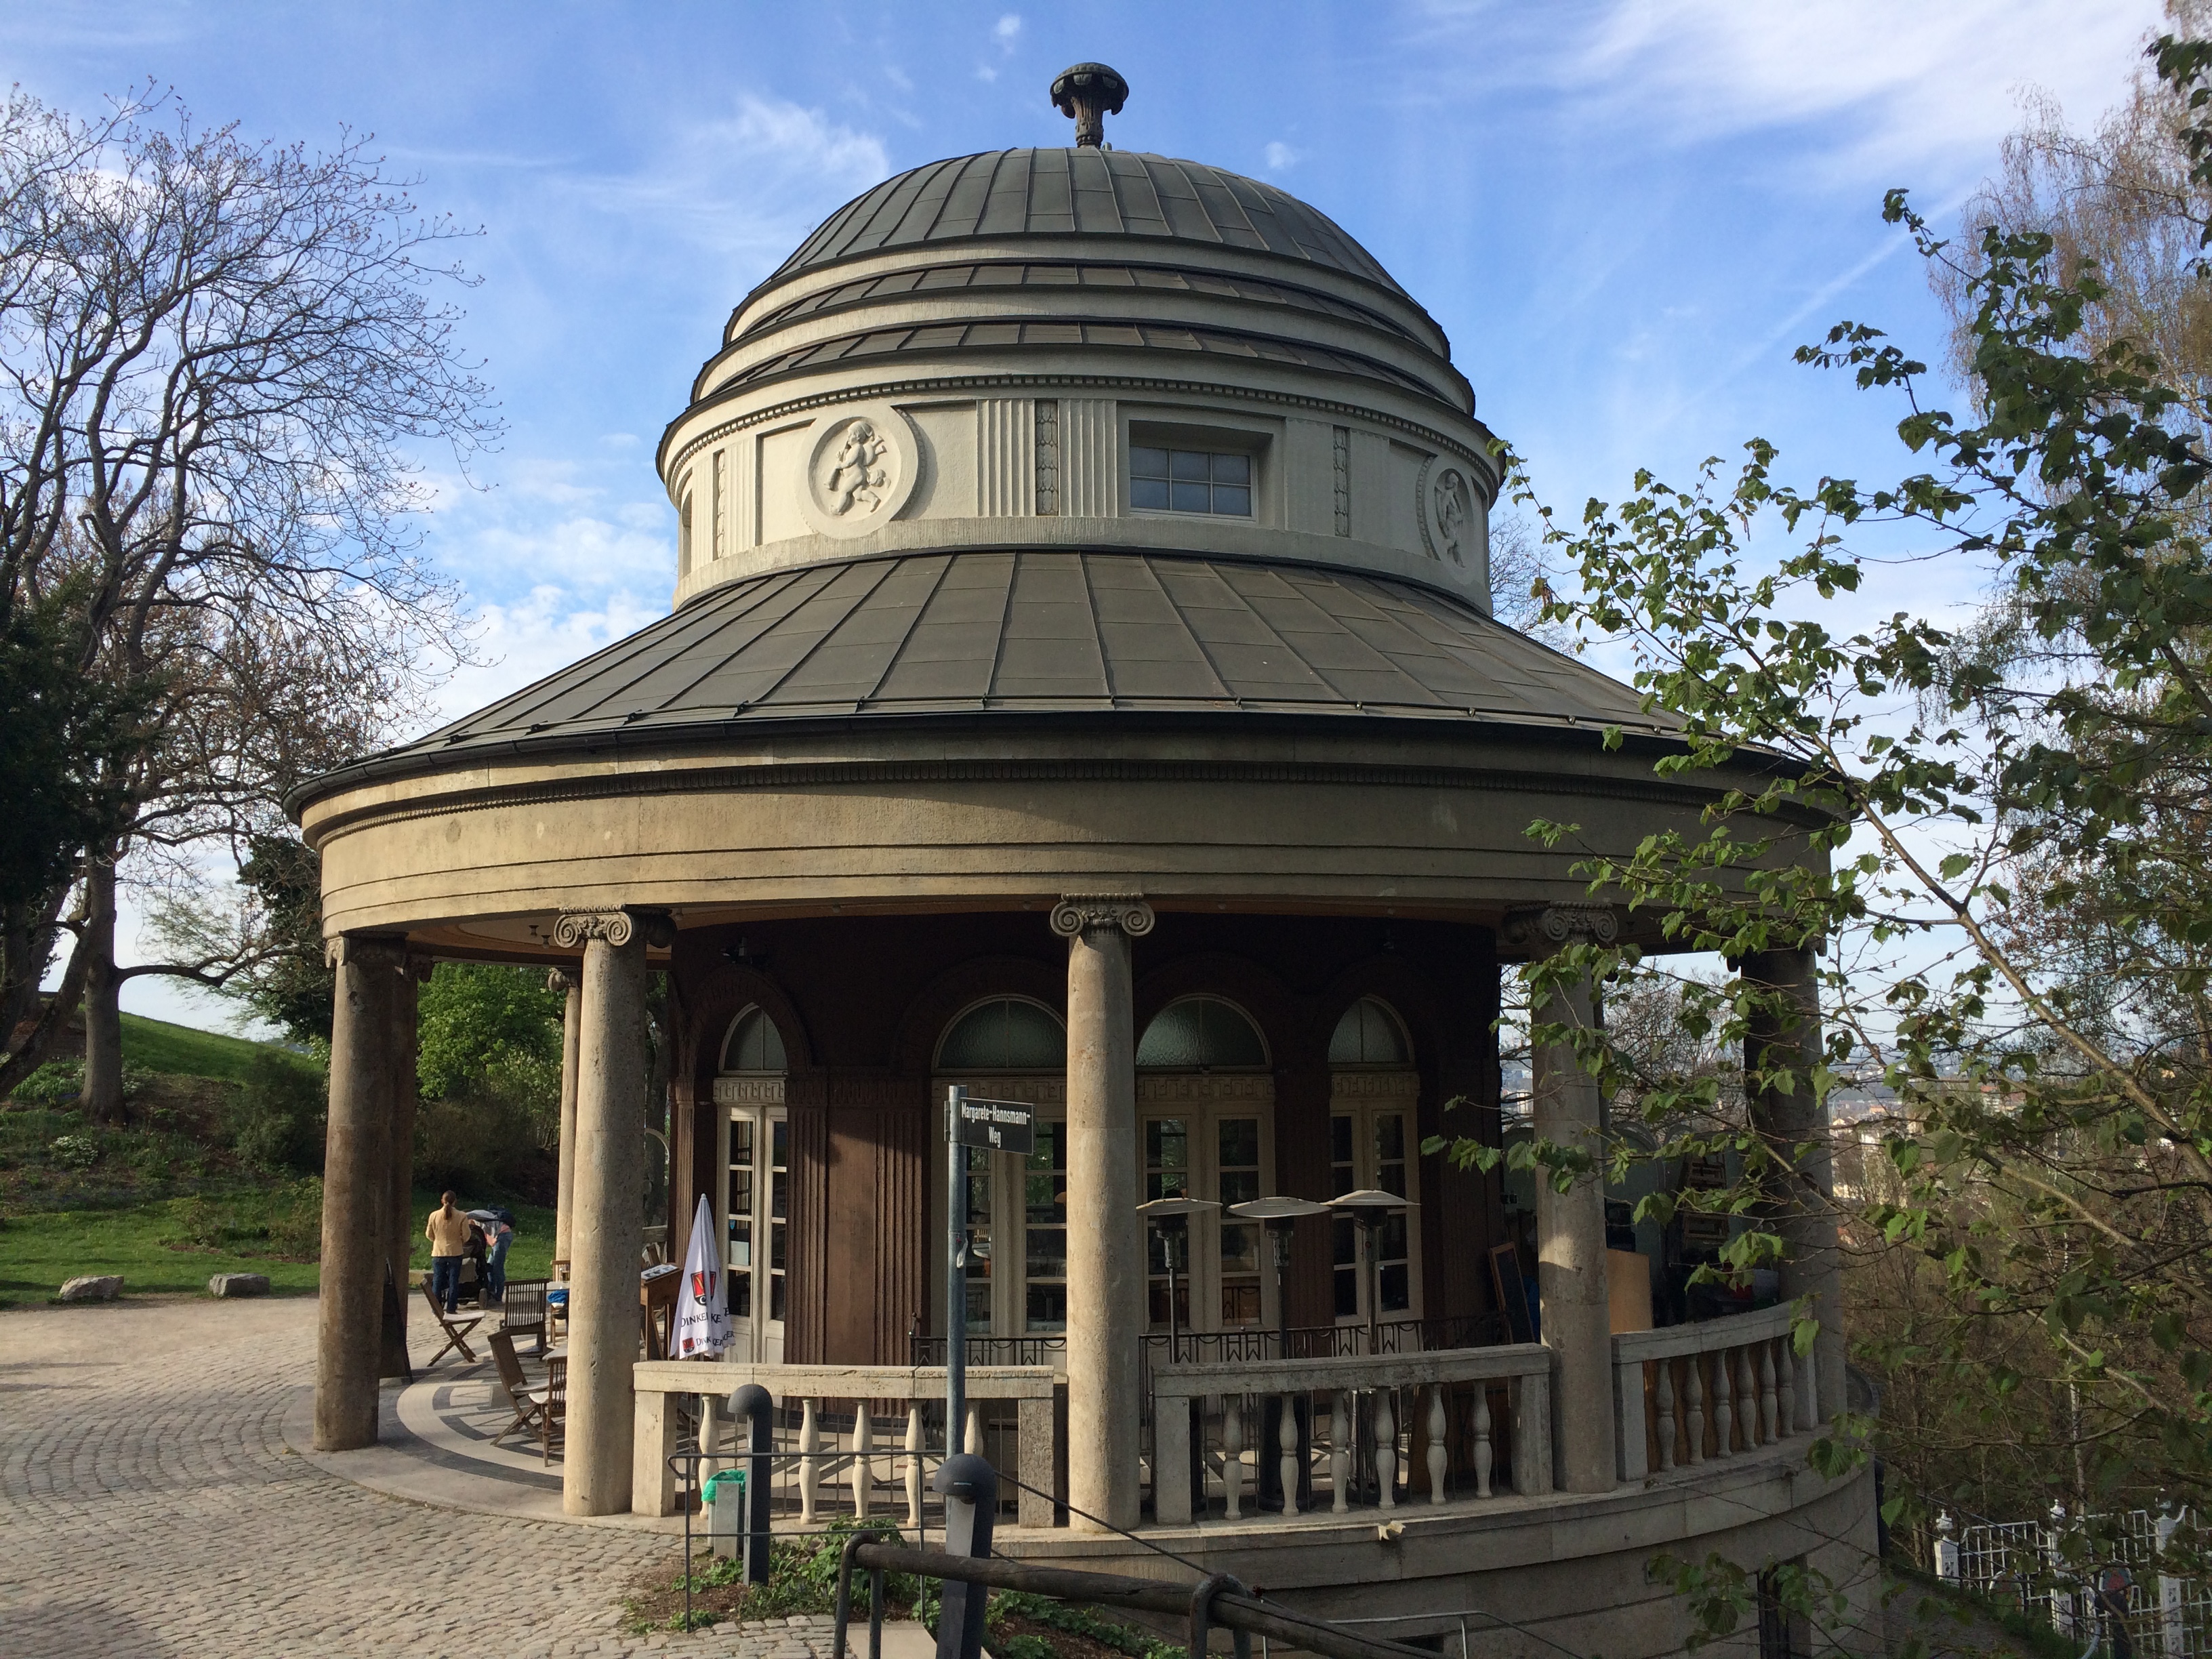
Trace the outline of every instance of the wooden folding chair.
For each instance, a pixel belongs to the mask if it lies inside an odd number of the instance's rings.
[[[514,1336],[534,1335],[537,1356],[543,1357],[547,1348],[547,1295],[550,1283],[543,1279],[509,1279],[501,1307],[501,1328]]]
[[[557,1426],[564,1430],[565,1413],[567,1355],[557,1355],[549,1358],[547,1377],[538,1416],[543,1462],[550,1464],[550,1453]]]
[[[513,1336],[504,1330],[492,1332],[486,1339],[496,1365],[501,1387],[515,1414],[511,1422],[491,1437],[495,1444],[511,1431],[538,1430],[545,1410],[545,1388],[531,1388],[515,1351]]]
[[[447,1350],[457,1350],[465,1362],[476,1364],[477,1358],[465,1340],[483,1321],[482,1316],[466,1318],[450,1317],[445,1313],[430,1281],[425,1281],[422,1286],[423,1294],[447,1340],[424,1368],[428,1370]]]

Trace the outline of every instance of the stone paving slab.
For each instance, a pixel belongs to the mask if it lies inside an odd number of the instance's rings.
[[[632,1637],[618,1629],[620,1589],[647,1565],[673,1565],[680,1547],[661,1533],[460,1511],[369,1490],[287,1447],[283,1423],[312,1371],[316,1301],[125,1298],[125,1302],[0,1312],[0,1655],[30,1659],[84,1654],[175,1659],[404,1654],[424,1659],[574,1659],[645,1654],[742,1656],[742,1659],[829,1659],[829,1620]]]

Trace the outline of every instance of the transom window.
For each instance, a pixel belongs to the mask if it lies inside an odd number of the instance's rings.
[[[1132,508],[1226,516],[1250,517],[1252,511],[1250,456],[1133,446],[1130,451],[1130,501]]]
[[[777,1027],[757,1005],[744,1012],[733,1024],[726,1040],[720,1069],[725,1073],[780,1073],[787,1069],[786,1051]]]
[[[1018,998],[999,998],[975,1006],[954,1023],[941,1042],[937,1069],[945,1073],[994,1072],[1057,1072],[1065,1069],[1066,1037],[1058,1017],[1037,1004]]]
[[[1346,1010],[1332,1035],[1328,1057],[1331,1066],[1402,1066],[1411,1063],[1410,1049],[1394,1012],[1380,1000],[1370,997],[1361,999]]]
[[[1149,1023],[1137,1048],[1135,1063],[1139,1067],[1183,1070],[1264,1067],[1267,1063],[1267,1049],[1259,1033],[1242,1011],[1223,999],[1195,995],[1173,1002]]]

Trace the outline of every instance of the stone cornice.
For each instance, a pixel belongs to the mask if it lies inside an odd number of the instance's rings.
[[[751,790],[813,788],[874,783],[1053,782],[1123,781],[1190,783],[1239,783],[1443,788],[1487,793],[1623,798],[1697,808],[1711,805],[1721,788],[1698,789],[1647,778],[1583,778],[1479,766],[1458,767],[1346,763],[1023,759],[1003,761],[885,761],[779,763],[593,775],[575,780],[477,787],[419,804],[380,803],[332,815],[315,827],[317,848],[363,824],[401,823],[481,810],[595,799]]]

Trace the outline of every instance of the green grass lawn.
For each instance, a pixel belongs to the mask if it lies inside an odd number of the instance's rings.
[[[221,1272],[265,1273],[276,1293],[311,1293],[318,1286],[319,1266],[315,1261],[283,1259],[266,1238],[253,1236],[286,1198],[282,1189],[160,1201],[125,1208],[46,1212],[11,1218],[0,1227],[0,1305],[44,1303],[71,1276],[120,1273],[126,1294],[204,1291],[209,1277]],[[517,1224],[507,1267],[510,1278],[543,1278],[550,1275],[553,1211],[511,1202]],[[428,1267],[428,1248],[421,1231],[438,1194],[416,1191],[413,1267]],[[219,1241],[210,1246],[191,1244],[194,1233]],[[475,1197],[463,1195],[465,1206],[483,1207]]]
[[[123,1063],[143,1071],[242,1082],[253,1059],[268,1052],[291,1053],[275,1045],[222,1034],[199,1030],[125,1012],[121,1015]],[[305,1055],[295,1055],[303,1066],[314,1063]]]

